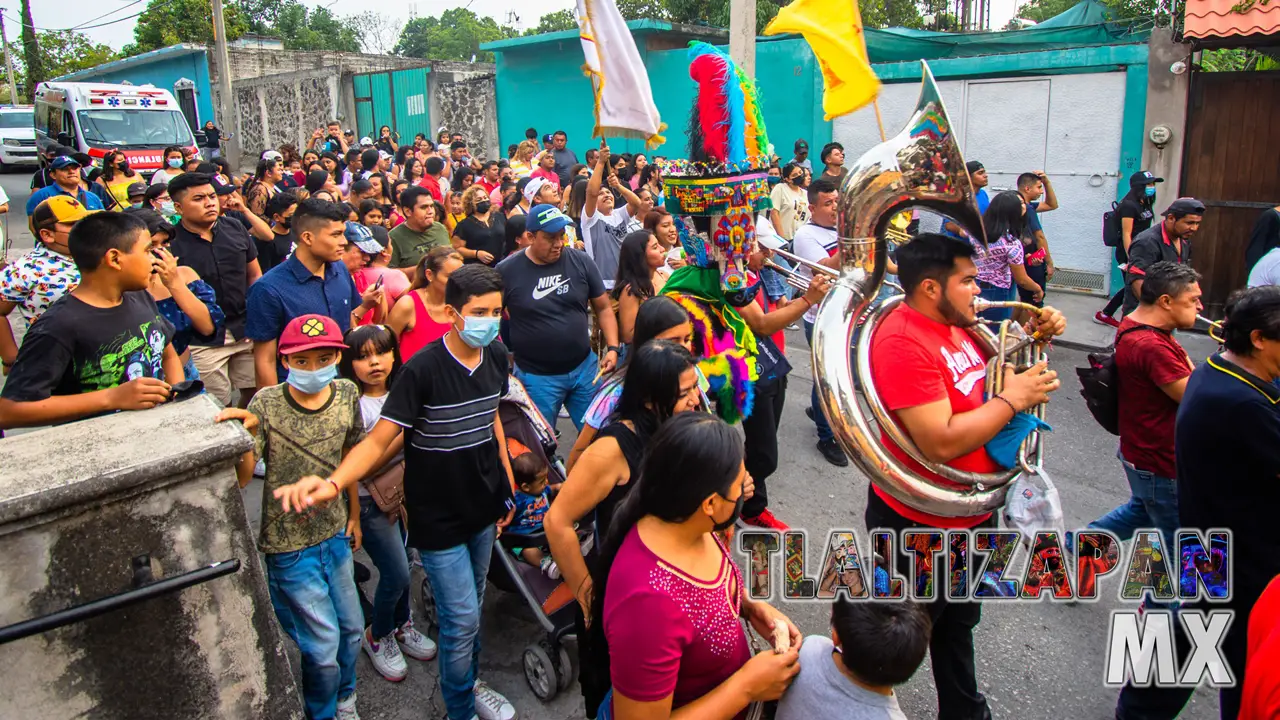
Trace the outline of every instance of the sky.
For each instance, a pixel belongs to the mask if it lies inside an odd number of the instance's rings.
[[[418,16],[435,16],[452,7],[467,6],[478,14],[491,16],[501,24],[514,24],[523,29],[536,26],[541,15],[575,6],[572,0],[472,0],[464,3],[435,0],[363,0],[357,4],[349,4],[340,0],[322,3],[314,0],[302,0],[308,6],[328,5],[339,16],[371,10],[405,22],[412,12]],[[32,2],[33,24],[40,29],[65,29],[80,25],[96,25],[138,14],[149,0],[49,0]],[[135,18],[83,31],[93,40],[118,49],[132,41]],[[20,6],[18,0],[0,0],[5,16],[5,30],[11,42],[20,36]],[[1013,16],[1016,0],[991,0],[992,28],[1000,28]],[[508,22],[508,13],[514,11],[518,22]]]

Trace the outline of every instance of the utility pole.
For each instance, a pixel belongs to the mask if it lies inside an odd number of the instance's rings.
[[[730,56],[748,77],[754,78],[756,23],[756,0],[731,0],[730,19]]]
[[[4,26],[3,15],[0,15],[0,44],[3,44],[4,55],[8,76],[8,85],[10,93],[10,103],[15,105],[19,103],[16,91],[15,72]]]
[[[239,172],[241,160],[240,131],[231,84],[231,71],[227,46],[227,40],[223,14],[222,0],[211,0],[212,6],[216,59],[218,68],[219,110],[222,120],[222,129],[231,133],[226,145],[228,160],[233,172]]]

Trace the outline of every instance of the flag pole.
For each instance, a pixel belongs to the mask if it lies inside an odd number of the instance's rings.
[[[882,118],[880,107],[878,103],[878,97],[873,101],[873,105],[881,142],[885,142],[887,139]]]

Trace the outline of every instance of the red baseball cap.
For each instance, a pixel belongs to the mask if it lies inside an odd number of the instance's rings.
[[[285,355],[321,348],[346,349],[340,329],[335,321],[329,317],[317,314],[308,314],[292,319],[285,328],[278,343],[278,353]]]

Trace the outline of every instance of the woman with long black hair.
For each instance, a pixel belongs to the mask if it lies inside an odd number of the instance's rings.
[[[652,232],[642,229],[628,234],[624,239],[619,252],[619,264],[617,277],[611,295],[617,306],[617,313],[619,324],[619,338],[625,347],[632,342],[636,317],[642,303],[656,296],[665,285],[666,276],[659,271],[666,263],[666,253]]]
[[[271,197],[279,192],[277,185],[283,178],[282,164],[274,159],[261,159],[258,164],[252,178],[246,182],[242,190],[246,208],[254,214],[260,217],[265,217],[266,206]]]
[[[663,296],[657,296],[641,304],[634,323],[633,347],[640,347],[655,339],[674,341],[692,353],[693,341],[693,331],[687,312],[673,299]],[[622,360],[617,369],[604,377],[584,417],[584,424],[567,459],[567,467],[570,472],[582,454],[594,440],[599,430],[609,424],[615,417],[628,367],[634,352]],[[705,380],[699,375],[700,386],[705,390]]]
[[[1014,283],[1031,293],[1038,300],[1043,300],[1044,289],[1028,276],[1024,264],[1024,252],[1021,238],[1025,228],[1026,203],[1016,191],[1003,191],[993,198],[983,216],[983,222],[989,242],[984,246],[970,237],[970,242],[976,250],[974,261],[977,266],[982,299],[999,302],[1015,299]],[[994,308],[983,312],[981,316],[988,320],[999,321],[1012,317],[1010,308]]]
[[[128,197],[128,187],[134,183],[143,182],[142,176],[130,167],[127,156],[120,150],[114,150],[106,153],[103,160],[102,173],[98,180],[110,193],[115,200],[118,208],[128,208],[131,204]]]
[[[689,413],[669,420],[653,437],[640,468],[637,486],[618,507],[592,577],[594,584],[587,644],[593,671],[607,669],[611,687],[601,704],[598,717],[607,720],[671,719],[730,720],[741,716],[752,704],[779,698],[799,671],[798,651],[803,637],[793,623],[777,609],[746,596],[740,571],[717,534],[735,524],[750,483],[743,461],[743,444],[736,431],[712,414]],[[783,653],[767,651],[753,657],[743,618],[762,637],[772,639],[775,626],[787,629],[790,647]]]

